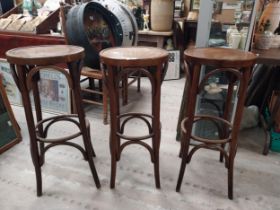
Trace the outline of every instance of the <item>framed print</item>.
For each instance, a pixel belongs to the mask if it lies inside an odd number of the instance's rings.
[[[191,0],[190,10],[199,10],[200,6],[200,0]]]
[[[44,112],[57,113],[71,113],[71,102],[70,91],[67,80],[64,75],[57,71],[53,71],[52,69],[47,69],[47,68],[40,71],[40,79],[38,83],[38,86],[40,94],[41,105]],[[0,59],[0,73],[3,78],[3,82],[9,102],[13,105],[22,105],[21,95],[14,81],[10,68],[10,64],[4,59]],[[30,98],[33,104],[33,97]]]
[[[70,113],[71,111],[71,103],[70,92],[67,80],[65,76],[61,73],[57,71],[53,71],[52,69],[45,69],[40,71],[40,79],[38,83],[39,93],[40,91],[40,97],[42,109],[44,111],[55,113]]]
[[[180,51],[178,50],[172,50],[167,52],[169,53],[168,66],[167,71],[165,75],[164,80],[170,80],[179,79],[180,77]]]
[[[4,59],[0,59],[0,75],[1,73],[3,77],[3,81],[2,81],[6,91],[6,93],[10,103],[14,105],[21,105],[21,96],[19,91],[16,85],[12,76],[10,68],[10,64]]]
[[[11,107],[4,86],[3,81],[3,77],[0,73],[0,154],[10,148],[14,145],[21,141],[22,137],[21,138],[20,128],[15,118]]]

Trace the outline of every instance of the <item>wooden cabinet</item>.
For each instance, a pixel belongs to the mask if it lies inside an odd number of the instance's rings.
[[[59,21],[59,8],[51,13],[38,24],[37,23],[34,31],[17,31],[7,30],[7,28],[0,30],[0,41],[1,45],[0,50],[0,58],[5,58],[5,52],[8,50],[19,47],[34,45],[60,44],[66,44],[64,36],[53,36],[50,34],[50,30],[55,30]],[[8,11],[0,17],[0,19],[4,19],[14,14],[21,14],[21,4],[20,4]]]
[[[33,20],[26,21],[20,29],[15,31],[10,29],[9,30],[9,26],[13,23],[11,23],[1,31],[8,31],[16,33],[18,32],[30,34],[46,34],[50,33],[50,29],[51,30],[55,31],[57,29],[57,25],[59,21],[59,9],[56,10],[51,12],[45,17],[43,16],[37,16],[32,19]],[[10,10],[4,14],[0,16],[0,20],[5,19],[12,15],[21,14],[22,12],[22,5],[20,4]],[[29,23],[29,27],[24,27],[28,25]]]
[[[166,39],[174,37],[173,36],[173,31],[163,32],[161,32],[149,30],[150,31],[139,31],[138,34],[138,45],[145,45],[145,46],[149,45],[161,48],[164,48],[164,41],[165,43]]]
[[[0,58],[5,58],[5,55],[6,51],[14,48],[26,46],[35,45],[57,44],[66,44],[65,40],[63,36],[51,36],[50,34],[46,35],[39,35],[22,33],[12,32],[6,32],[2,31],[1,33],[0,31],[0,41],[1,45],[0,50]]]

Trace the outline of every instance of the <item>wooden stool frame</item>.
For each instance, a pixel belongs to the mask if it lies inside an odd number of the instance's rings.
[[[95,156],[90,139],[89,124],[85,119],[85,115],[82,106],[81,92],[80,82],[81,62],[84,55],[84,51],[81,47],[65,45],[44,45],[42,46],[17,48],[7,51],[6,55],[11,67],[12,74],[16,84],[21,92],[23,105],[27,122],[30,139],[30,148],[32,160],[35,168],[37,187],[37,196],[42,196],[42,179],[41,168],[45,160],[44,156],[46,151],[53,146],[64,145],[75,147],[81,151],[84,157],[88,162],[97,188],[99,188],[100,184],[99,180],[92,157]],[[77,114],[56,116],[45,119],[42,118],[42,113],[39,93],[38,82],[40,79],[40,71],[51,66],[54,71],[58,71],[66,77],[73,96],[75,109]],[[53,139],[47,138],[49,128],[55,123],[60,121],[66,121],[71,122],[76,125],[79,129],[78,133],[73,134],[69,136]],[[31,101],[29,97],[29,93],[32,89],[33,93],[37,122],[35,122],[32,111]],[[79,136],[83,136],[84,148],[75,143],[70,142],[68,141]],[[52,65],[63,64],[66,63],[69,70],[68,70]]]
[[[110,103],[110,114],[111,120],[110,124],[111,128],[110,140],[111,162],[111,176],[110,187],[115,188],[116,171],[117,163],[120,159],[121,153],[126,146],[133,144],[137,144],[143,146],[150,152],[151,160],[154,165],[155,184],[157,188],[160,188],[159,159],[160,135],[161,131],[160,124],[160,102],[161,84],[167,68],[168,56],[167,51],[158,48],[148,47],[120,47],[116,48],[109,48],[100,52],[101,68],[105,76],[105,84],[107,87],[109,93]],[[143,113],[127,113],[121,114],[119,104],[119,84],[124,76],[134,71],[136,69],[148,78],[151,82],[152,94],[152,114],[150,115]],[[136,118],[142,120],[147,125],[149,132],[147,135],[135,137],[125,135],[124,130],[125,126],[130,120]],[[150,138],[152,139],[152,147],[142,141]],[[144,52],[151,52],[151,57],[147,56]],[[114,53],[120,53],[118,58]],[[125,140],[127,142],[121,143],[121,139]],[[137,53],[132,55],[132,52]]]
[[[238,133],[242,116],[248,83],[250,79],[251,71],[256,61],[256,56],[252,53],[245,52],[238,50],[215,48],[198,48],[191,50],[186,50],[184,53],[186,76],[186,85],[188,85],[188,90],[185,116],[181,123],[182,131],[180,155],[182,159],[176,190],[179,193],[181,186],[186,166],[186,164],[190,162],[193,155],[199,149],[204,148],[219,151],[220,153],[220,161],[222,162],[225,157],[225,165],[228,170],[228,197],[233,200],[233,174],[234,160],[237,149],[237,141]],[[228,87],[228,91],[224,108],[224,112],[222,117],[219,117],[207,115],[195,115],[196,99],[198,94],[202,91],[204,86],[209,78],[214,75],[222,72],[226,74],[229,82]],[[200,120],[208,120],[214,123],[217,127],[219,135],[219,140],[214,140],[208,139],[196,136],[192,134],[193,124]],[[239,80],[239,87],[237,95],[237,104],[232,123],[230,121],[230,109],[233,97],[234,90],[234,86]],[[202,65],[207,65],[217,68],[206,75],[200,81]],[[190,148],[190,139],[200,143],[191,149]],[[225,144],[229,144],[228,152],[225,148]]]

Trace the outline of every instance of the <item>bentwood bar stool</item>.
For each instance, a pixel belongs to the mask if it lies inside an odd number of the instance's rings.
[[[188,88],[187,94],[186,113],[181,123],[182,134],[180,155],[182,159],[176,190],[179,193],[181,186],[185,170],[186,164],[190,162],[193,155],[199,149],[204,148],[219,151],[220,153],[220,161],[223,161],[223,156],[225,159],[225,165],[228,170],[228,197],[233,200],[233,174],[234,160],[237,148],[237,139],[247,88],[252,68],[254,66],[256,59],[256,55],[252,53],[238,50],[218,48],[195,48],[197,49],[186,50],[184,53],[185,66],[186,72],[186,84]],[[203,91],[209,80],[209,78],[221,73],[226,76],[228,83],[227,91],[223,113],[221,117],[217,116],[195,114],[196,102],[197,96]],[[218,139],[207,138],[203,136],[197,136],[193,129],[195,123],[199,123],[199,121],[206,121],[211,122],[217,127],[218,135]],[[214,69],[204,75],[201,74],[201,69],[202,65],[209,66]],[[232,104],[233,97],[237,86],[236,108],[234,112],[234,106]],[[191,139],[195,142],[193,147],[190,150],[190,143]],[[232,112],[234,116],[230,116]]]
[[[110,103],[111,131],[110,138],[111,160],[111,178],[110,187],[115,188],[115,183],[117,162],[120,158],[122,150],[127,146],[133,144],[138,144],[145,147],[150,153],[154,168],[155,183],[157,188],[160,188],[159,161],[160,133],[161,133],[160,126],[160,101],[161,85],[168,61],[168,52],[162,49],[151,47],[119,47],[115,48],[109,48],[100,52],[101,67],[104,72],[105,78],[105,84],[107,87],[109,93]],[[151,115],[143,113],[120,113],[119,100],[119,84],[123,77],[134,71],[138,68],[140,72],[150,80],[152,92],[152,113]],[[149,133],[146,135],[136,137],[125,135],[125,127],[129,121],[136,118],[141,120],[148,126]],[[152,138],[152,146],[150,146],[142,140]],[[125,142],[121,142],[122,138]]]
[[[37,196],[42,196],[42,181],[41,166],[43,165],[45,152],[50,148],[57,145],[65,145],[72,146],[80,150],[84,157],[88,162],[97,188],[99,188],[100,184],[93,160],[94,152],[90,139],[89,122],[85,119],[85,115],[81,105],[82,101],[80,93],[80,82],[81,62],[84,56],[84,49],[80,47],[67,45],[44,45],[38,46],[23,47],[10,50],[6,52],[7,61],[11,64],[11,68],[14,79],[22,95],[22,100],[28,127],[30,139],[30,147],[32,159],[35,169],[37,185]],[[38,83],[40,80],[40,71],[45,70],[57,71],[63,74],[66,78],[73,97],[75,109],[77,114],[59,115],[43,119],[42,117],[41,104],[39,92]],[[54,138],[48,138],[49,128],[53,126],[56,126],[55,123],[64,121],[72,123],[77,126],[78,132],[64,137]],[[33,115],[31,101],[29,97],[30,90],[33,93],[36,116],[36,123]],[[85,148],[77,144],[69,141],[72,139],[77,137],[82,136]],[[63,65],[67,66],[68,70],[57,66]]]

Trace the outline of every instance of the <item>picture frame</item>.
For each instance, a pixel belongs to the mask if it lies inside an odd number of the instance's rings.
[[[200,6],[200,0],[191,0],[190,5],[190,9],[191,11],[195,10],[199,10]]]
[[[14,116],[11,106],[9,102],[3,82],[3,77],[1,73],[0,76],[0,154],[9,149],[13,146],[18,143],[22,140],[22,137],[20,132],[20,128]]]
[[[180,77],[180,51],[178,50],[170,50],[169,52],[168,50],[169,57],[168,62],[168,66],[167,71],[165,75],[164,80],[172,80],[179,79]]]
[[[66,77],[61,73],[50,68],[47,68],[40,71],[40,81],[38,82],[38,86],[40,94],[41,105],[43,111],[51,113],[71,113],[71,96],[70,91]],[[32,102],[33,104],[33,99]]]
[[[66,77],[58,71],[53,71],[50,67],[40,71],[40,80],[38,83],[40,94],[41,104],[43,112],[56,113],[71,113],[71,96],[70,91]],[[3,81],[9,102],[13,105],[17,105],[21,106],[22,102],[21,95],[15,83],[11,73],[10,64],[4,59],[0,59],[0,72],[3,76]],[[30,98],[33,104],[33,97]]]

